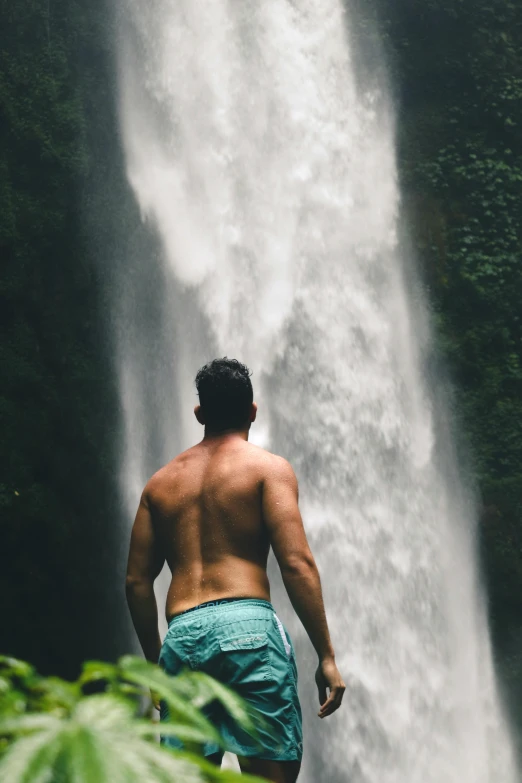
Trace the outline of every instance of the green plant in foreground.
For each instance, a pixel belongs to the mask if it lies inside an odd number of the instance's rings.
[[[87,662],[78,681],[71,683],[55,677],[40,677],[28,663],[0,656],[0,778],[3,783],[141,783],[200,783],[208,781],[232,782],[240,779],[260,783],[260,779],[219,769],[204,759],[202,751],[205,742],[215,742],[222,747],[222,739],[202,711],[205,706],[216,699],[244,729],[255,735],[257,719],[238,696],[208,676],[188,671],[175,678],[168,677],[160,668],[135,657],[126,656],[116,664]],[[186,750],[174,751],[158,745],[159,725],[145,715],[149,690],[153,690],[169,707],[170,721],[161,724],[161,734],[178,737],[184,744]]]

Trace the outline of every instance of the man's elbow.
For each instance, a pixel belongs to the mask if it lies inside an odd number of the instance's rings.
[[[317,573],[317,567],[313,556],[310,551],[304,551],[306,552],[293,553],[285,557],[280,563],[281,572],[283,577],[304,576]]]
[[[153,590],[153,580],[147,577],[140,576],[133,574],[127,574],[125,581],[125,587],[127,596],[132,595],[147,593]]]

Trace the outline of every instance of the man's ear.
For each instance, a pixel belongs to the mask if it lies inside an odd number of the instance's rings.
[[[252,404],[250,416],[250,422],[252,423],[256,420],[258,407],[256,403],[254,401]]]
[[[200,424],[204,426],[205,424],[205,420],[201,405],[197,405],[194,409],[194,413],[197,420]]]

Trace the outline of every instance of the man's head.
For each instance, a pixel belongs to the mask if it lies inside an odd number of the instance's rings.
[[[208,430],[214,432],[229,430],[247,430],[256,417],[257,408],[253,400],[253,391],[249,369],[238,361],[226,358],[212,360],[200,369],[196,377],[196,386],[201,404],[195,408],[195,415],[199,422],[205,425]]]

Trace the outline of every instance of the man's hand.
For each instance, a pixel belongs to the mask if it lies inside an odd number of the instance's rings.
[[[319,700],[321,707],[318,715],[321,719],[330,715],[338,709],[341,705],[346,686],[343,681],[333,658],[328,658],[321,661],[316,672],[315,677],[319,695]],[[327,689],[329,689],[329,693],[327,697]]]

